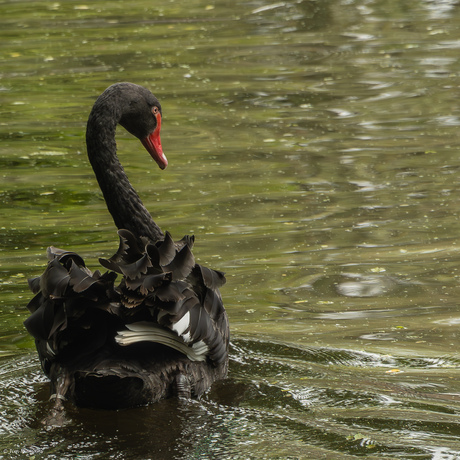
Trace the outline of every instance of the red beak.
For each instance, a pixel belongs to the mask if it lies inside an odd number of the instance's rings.
[[[157,116],[157,126],[154,131],[145,138],[140,140],[143,145],[157,163],[161,169],[165,169],[168,165],[168,161],[162,150],[160,135],[161,123],[161,116],[158,112]]]

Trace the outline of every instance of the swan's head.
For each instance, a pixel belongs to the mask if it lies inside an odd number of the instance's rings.
[[[160,135],[162,113],[160,104],[156,97],[148,90],[141,86],[130,83],[119,83],[111,86],[115,87],[122,101],[121,108],[122,111],[119,123],[129,132],[140,140],[146,149],[157,163],[161,169],[165,169],[168,164],[167,159],[162,150]]]

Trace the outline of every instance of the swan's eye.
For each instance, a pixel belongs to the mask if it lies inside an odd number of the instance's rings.
[[[154,106],[152,109],[152,110],[153,115],[157,116],[155,115],[159,114],[159,110],[158,107]]]

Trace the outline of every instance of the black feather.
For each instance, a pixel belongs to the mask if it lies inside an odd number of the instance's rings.
[[[40,290],[40,276],[39,276],[37,277],[36,277],[28,279],[28,285],[30,290],[35,294],[37,294]]]
[[[197,265],[201,273],[202,278],[204,283],[207,288],[212,289],[217,289],[224,285],[226,281],[224,273],[219,271],[216,271],[200,265]]]
[[[72,264],[69,271],[70,278],[69,283],[73,289],[75,293],[80,293],[85,291],[91,287],[99,281],[92,276],[92,274],[87,270],[83,270],[72,261]]]
[[[148,254],[144,254],[137,260],[131,263],[127,264],[120,264],[119,266],[122,273],[128,278],[133,279],[140,278],[142,275],[147,273],[148,268],[152,266],[149,258]]]
[[[195,264],[194,258],[192,253],[186,244],[177,254],[171,262],[163,267],[165,271],[169,271],[172,272],[173,280],[177,280],[186,278],[189,274]]]
[[[68,271],[59,263],[59,259],[56,258],[49,263],[47,268],[41,278],[40,285],[41,283],[41,289],[45,296],[49,296],[55,298],[63,297],[66,292],[70,279],[70,275]]]
[[[160,259],[160,265],[165,266],[169,264],[172,261],[176,254],[176,250],[174,242],[169,232],[166,232],[164,240],[161,242],[157,243]]]

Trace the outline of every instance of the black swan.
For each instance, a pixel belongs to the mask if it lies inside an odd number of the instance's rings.
[[[53,247],[47,248],[49,263],[42,276],[28,280],[35,297],[27,304],[31,314],[23,324],[34,339],[43,370],[51,382],[51,397],[57,410],[63,410],[62,401],[69,400],[78,406],[111,409],[119,409],[143,405],[169,397],[189,398],[201,396],[214,381],[226,377],[228,365],[229,324],[219,290],[225,282],[224,274],[196,264],[191,251],[194,241],[193,235],[174,242],[169,233],[164,234],[154,221],[130,183],[116,155],[115,131],[118,123],[140,140],[162,170],[168,165],[161,146],[160,133],[162,112],[160,103],[149,90],[131,83],[118,83],[107,88],[96,101],[88,118],[86,138],[88,156],[110,212],[117,227],[120,243],[117,252],[110,259],[99,259],[106,272],[91,272],[78,254]],[[115,283],[118,274],[122,275],[120,283]]]

